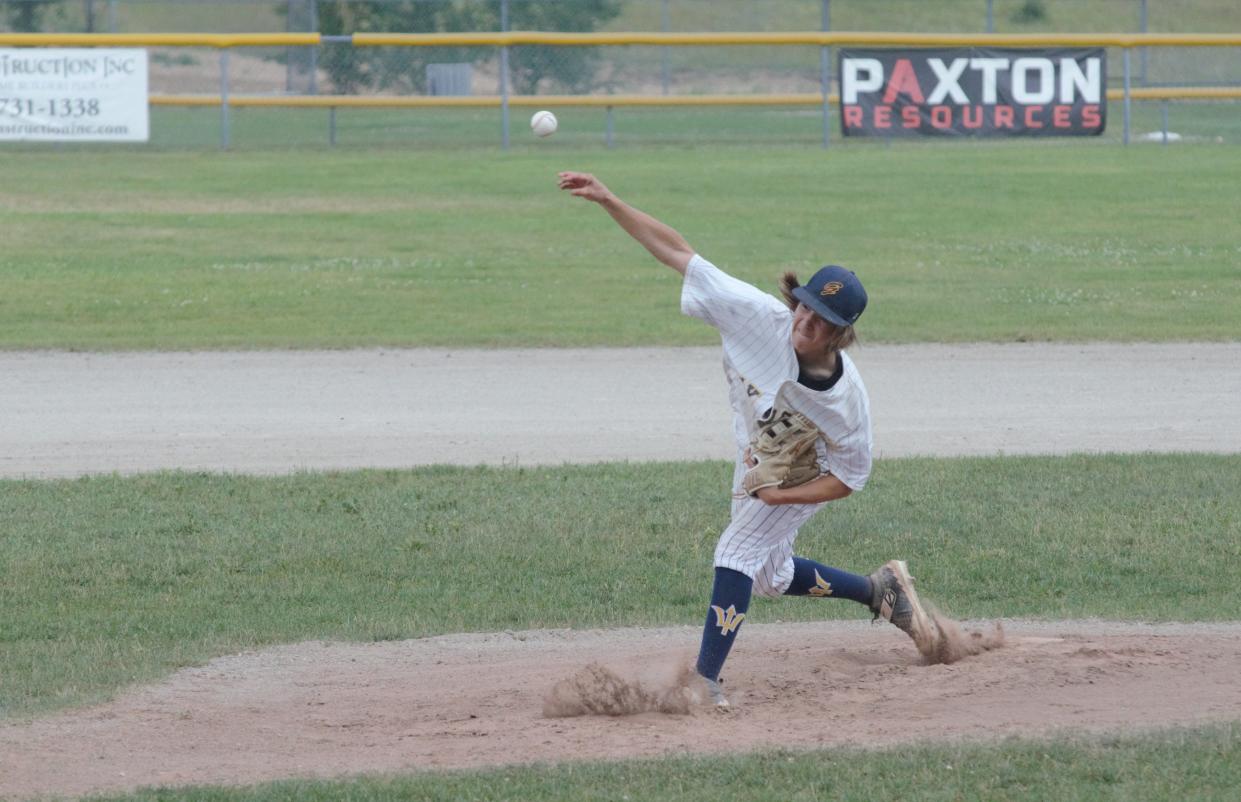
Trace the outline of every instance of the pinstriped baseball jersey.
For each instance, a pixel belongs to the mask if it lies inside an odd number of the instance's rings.
[[[799,527],[823,505],[769,505],[739,489],[745,472],[744,453],[749,444],[755,418],[779,400],[809,417],[824,434],[816,446],[821,470],[831,473],[853,490],[860,490],[869,478],[872,462],[872,438],[868,396],[860,375],[846,353],[839,353],[842,367],[840,377],[829,390],[818,391],[798,383],[799,364],[791,342],[792,312],[779,300],[723,272],[697,254],[687,265],[681,299],[682,312],[713,325],[721,334],[737,450],[733,487],[732,519],[717,544],[714,565],[742,572],[753,579],[755,594],[779,596],[788,586],[793,574],[793,544]]]

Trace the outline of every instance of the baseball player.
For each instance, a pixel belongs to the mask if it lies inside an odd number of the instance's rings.
[[[720,331],[737,448],[730,523],[720,537],[714,555],[714,583],[696,667],[715,705],[727,707],[719,676],[754,594],[771,597],[786,595],[847,598],[862,604],[912,637],[923,654],[934,648],[935,630],[918,599],[905,563],[894,559],[869,575],[853,574],[794,554],[793,547],[799,528],[824,505],[863,488],[872,468],[872,440],[868,396],[858,371],[844,351],[855,339],[853,325],[866,307],[867,295],[856,275],[840,266],[823,267],[802,287],[791,272],[781,279],[783,302],[721,271],[697,253],[677,231],[622,201],[589,173],[560,172],[559,188],[603,207],[620,226],[658,260],[683,275],[681,311],[706,322]]]

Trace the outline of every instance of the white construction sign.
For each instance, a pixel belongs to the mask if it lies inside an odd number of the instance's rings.
[[[149,139],[148,79],[147,51],[143,49],[112,49],[0,48],[0,141],[70,141],[74,142],[145,141]]]

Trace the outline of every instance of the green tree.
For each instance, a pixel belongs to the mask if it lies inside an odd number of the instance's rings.
[[[59,0],[0,0],[4,13],[4,17],[12,32],[29,33],[42,32],[41,22],[43,14],[47,8]]]
[[[320,32],[335,35],[369,32],[414,33],[437,32],[500,31],[501,0],[399,0],[395,2],[369,2],[365,0],[336,0],[319,7]],[[340,45],[327,45],[319,62],[338,92],[353,92],[366,89],[397,91],[425,91],[425,65],[434,62],[481,62],[497,58],[495,47],[412,48],[408,47],[357,48]],[[594,87],[598,56],[597,49],[524,46],[510,49],[510,74],[514,91],[531,94],[544,85],[572,92],[583,92]],[[590,31],[619,14],[621,0],[509,0],[509,26],[510,30]]]
[[[1048,17],[1048,13],[1043,0],[1025,0],[1021,6],[1013,13],[1011,19],[1018,24],[1031,24],[1046,21]]]
[[[483,56],[477,48],[379,47],[353,47],[346,45],[325,45],[319,64],[327,73],[337,91],[347,93],[367,89],[398,91],[424,91],[426,83],[426,64],[438,61],[474,61]],[[455,32],[473,30],[472,21],[478,10],[464,0],[399,0],[395,2],[374,2],[370,0],[339,0],[319,6],[320,33],[331,35],[380,32],[399,33]]]
[[[514,91],[523,94],[535,94],[543,84],[572,93],[583,93],[593,88],[601,49],[597,47],[569,47],[523,46],[510,49],[510,73]],[[510,30],[539,30],[565,32],[589,32],[616,17],[621,9],[621,0],[510,0]],[[499,0],[489,0],[490,11],[495,15],[498,30]]]

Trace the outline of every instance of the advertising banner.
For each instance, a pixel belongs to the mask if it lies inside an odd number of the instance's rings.
[[[68,142],[147,141],[149,137],[148,76],[147,52],[143,49],[114,49],[0,48],[0,141],[64,141]]]
[[[839,69],[842,133],[847,136],[967,136],[976,137],[1049,136],[1091,136],[1103,133],[1106,122],[1106,56],[1103,48],[937,48],[929,49],[842,49],[839,53]]]

